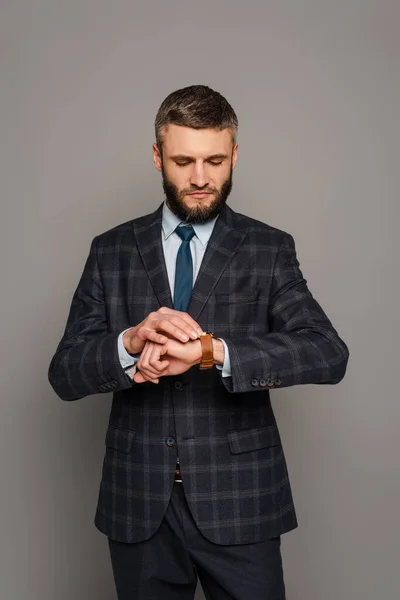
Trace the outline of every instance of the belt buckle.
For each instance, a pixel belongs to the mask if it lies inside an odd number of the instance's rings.
[[[175,482],[177,482],[182,483],[180,467],[177,463],[177,466],[175,470]]]

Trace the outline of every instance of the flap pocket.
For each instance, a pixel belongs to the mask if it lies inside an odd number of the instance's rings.
[[[277,426],[273,425],[269,426],[264,426],[250,429],[231,431],[227,433],[230,450],[233,454],[241,453],[269,447],[281,445],[280,435]]]
[[[132,447],[132,443],[135,435],[135,431],[129,429],[123,428],[118,428],[114,426],[110,425],[107,430],[105,442],[106,446],[117,450],[125,453],[129,453]]]
[[[255,292],[251,294],[238,292],[234,292],[230,294],[215,294],[215,298],[216,304],[236,304],[240,305],[245,304],[252,304],[258,301],[259,295]]]

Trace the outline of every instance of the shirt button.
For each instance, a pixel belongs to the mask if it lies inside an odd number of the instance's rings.
[[[172,437],[167,437],[166,439],[166,443],[168,447],[172,447],[176,445],[176,440]]]
[[[174,384],[174,388],[179,391],[183,389],[183,385],[182,381],[175,381]]]

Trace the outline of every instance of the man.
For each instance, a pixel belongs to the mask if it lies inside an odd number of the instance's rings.
[[[118,226],[95,238],[71,305],[65,332],[49,368],[49,381],[63,400],[114,391],[95,524],[107,536],[119,600],[193,598],[198,576],[208,600],[283,600],[285,595],[279,537],[297,526],[283,450],[268,390],[302,384],[337,384],[344,376],[348,358],[347,348],[308,289],[299,267],[291,235],[236,212],[226,206],[238,153],[236,115],[226,99],[206,86],[191,86],[172,93],[163,101],[156,118],[156,142],[153,147],[153,162],[162,175],[166,201],[153,213]]]

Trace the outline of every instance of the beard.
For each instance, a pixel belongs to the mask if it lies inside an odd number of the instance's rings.
[[[232,189],[232,167],[231,167],[229,176],[220,189],[207,187],[203,188],[194,187],[186,189],[180,190],[168,179],[162,165],[162,178],[163,188],[167,201],[167,205],[178,218],[182,221],[194,224],[201,224],[209,221],[218,216],[221,210],[226,203],[228,197]],[[209,205],[199,205],[191,208],[186,205],[184,199],[186,195],[195,192],[208,192],[213,194],[214,198]]]

